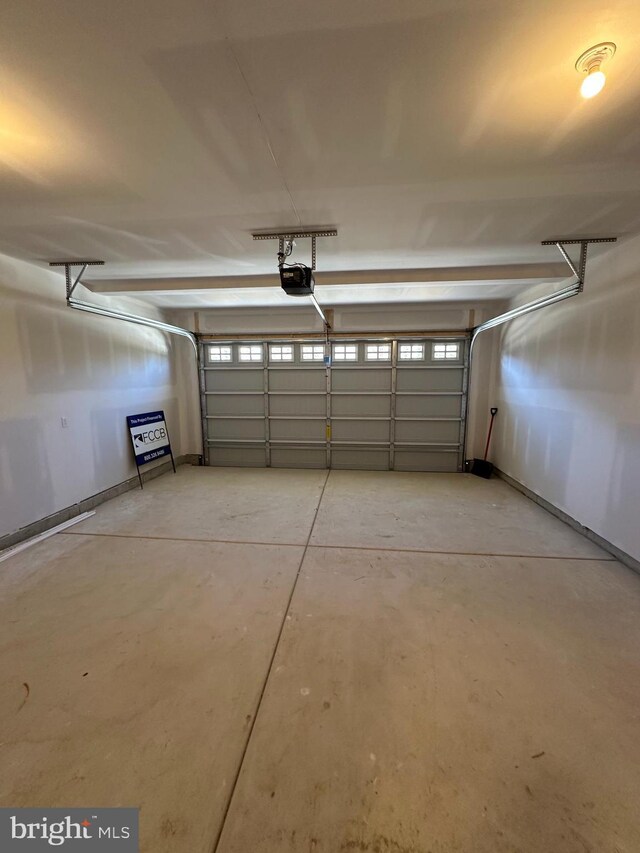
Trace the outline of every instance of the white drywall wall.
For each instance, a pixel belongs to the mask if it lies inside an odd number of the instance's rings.
[[[579,296],[507,324],[501,331],[494,397],[499,408],[492,458],[500,469],[634,558],[640,560],[640,236],[621,241],[588,262],[585,290]]]
[[[188,398],[196,377],[190,343],[155,330],[71,310],[64,303],[64,277],[32,265],[0,255],[0,536],[10,533],[136,475],[124,416],[140,411],[165,409],[175,453],[200,452],[191,428],[180,415],[181,398]],[[84,298],[150,317],[159,312],[128,300],[107,300],[85,293]],[[178,371],[174,354],[185,352]]]

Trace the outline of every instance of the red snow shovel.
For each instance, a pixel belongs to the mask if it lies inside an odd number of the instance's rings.
[[[487,460],[493,426],[494,420],[498,410],[496,407],[490,408],[491,417],[485,450],[483,459],[474,459],[471,468],[471,473],[489,480],[493,471],[493,464]]]

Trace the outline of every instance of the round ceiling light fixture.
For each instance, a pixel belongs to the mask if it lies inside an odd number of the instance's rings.
[[[594,97],[603,89],[607,78],[600,67],[615,54],[616,46],[613,42],[603,42],[590,48],[579,57],[575,65],[577,71],[587,75],[583,81],[580,90],[581,95],[587,99]]]

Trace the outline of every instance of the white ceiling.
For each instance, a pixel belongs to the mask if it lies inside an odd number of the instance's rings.
[[[336,271],[556,262],[553,247],[540,247],[540,240],[557,236],[622,235],[640,230],[640,3],[623,0],[392,0],[180,0],[56,0],[4,0],[0,36],[0,251],[42,264],[52,259],[90,257],[106,260],[105,268],[91,268],[86,278],[145,283],[143,297],[161,306],[277,304],[286,299],[276,286],[255,288],[234,278],[275,272],[275,243],[251,240],[254,229],[336,226],[340,236],[318,241],[318,269]],[[527,282],[500,277],[494,282],[335,284],[318,293],[328,303],[501,298],[517,294]],[[582,101],[574,61],[584,49],[604,39],[618,44],[604,92],[592,101]],[[209,289],[184,284],[149,290],[150,280],[193,277],[232,278]],[[294,259],[308,261],[308,247],[300,240]]]

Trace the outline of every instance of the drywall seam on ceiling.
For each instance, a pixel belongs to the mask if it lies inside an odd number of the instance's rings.
[[[230,38],[226,36],[225,40],[240,75],[246,87],[263,134],[268,152],[273,161],[286,193],[289,199],[294,213],[300,225],[302,225],[302,221],[296,206],[290,189],[274,152],[273,147],[259,108],[257,102],[254,92],[240,63],[232,42]]]

